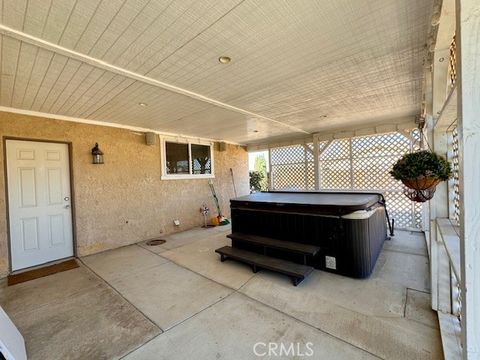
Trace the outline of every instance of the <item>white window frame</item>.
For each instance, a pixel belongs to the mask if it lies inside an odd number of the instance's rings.
[[[167,137],[161,136],[161,180],[171,180],[194,179],[206,179],[215,178],[214,163],[214,142],[206,141],[195,139],[171,137]],[[182,144],[188,144],[189,158],[189,170],[190,174],[168,174],[166,167],[166,142]],[[211,170],[211,174],[192,174],[191,144],[196,145],[201,145],[210,146]]]

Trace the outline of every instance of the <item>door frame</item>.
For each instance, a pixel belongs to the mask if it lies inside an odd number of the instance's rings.
[[[72,141],[65,141],[42,139],[7,136],[3,136],[3,152],[4,172],[5,194],[6,218],[7,245],[9,266],[8,267],[8,273],[12,275],[12,260],[11,247],[10,224],[10,214],[9,201],[7,165],[7,151],[6,144],[7,140],[20,141],[26,141],[44,143],[50,143],[63,144],[67,145],[68,151],[69,174],[71,206],[72,228],[72,236],[73,256],[77,259],[77,243],[76,220],[75,193],[74,184],[72,149]],[[37,266],[43,266],[42,264]]]

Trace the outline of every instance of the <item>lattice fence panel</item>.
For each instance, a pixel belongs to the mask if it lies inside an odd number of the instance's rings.
[[[417,228],[421,228],[422,222],[422,207],[420,203],[415,203],[410,200],[401,192],[393,191],[395,192],[387,192],[383,192],[386,200],[387,206],[388,211],[391,218],[395,219],[395,226],[401,228],[412,227]]]
[[[350,139],[338,139],[331,142],[327,148],[323,150],[320,156],[320,161],[326,160],[343,159],[348,159],[350,156]]]
[[[395,180],[390,176],[389,172],[398,158],[410,151],[412,142],[405,136],[399,133],[389,133],[387,134],[352,138],[352,154],[353,188],[361,190],[366,189],[385,190],[390,189],[402,190],[401,183]]]
[[[456,41],[456,37],[454,36],[451,43],[449,50],[449,63],[448,70],[449,78],[450,82],[449,83],[450,87],[454,87],[456,81],[457,75],[457,66],[456,64],[457,60]]]
[[[460,221],[460,203],[459,180],[459,167],[458,140],[459,142],[457,128],[455,127],[449,135],[449,156],[448,160],[450,161],[452,166],[453,178],[449,182],[450,191],[449,192],[452,196],[450,202],[450,216],[458,225]]]
[[[401,192],[402,188],[401,183],[393,178],[389,173],[397,159],[397,157],[373,157],[369,158],[353,159],[353,188],[357,190],[368,189],[374,189],[378,190],[385,189],[395,189]]]
[[[391,157],[398,157],[410,151],[411,141],[405,136],[399,133],[387,133],[389,134],[376,135],[352,138],[352,158],[368,158]]]
[[[414,218],[414,222],[413,227],[416,228],[421,229],[423,225],[423,207],[422,203],[412,202]]]
[[[321,188],[326,189],[351,189],[351,169],[350,146],[350,139],[338,139],[340,140],[335,140],[329,144],[327,148],[322,149],[319,159],[320,183]]]
[[[315,184],[314,162],[313,147],[313,143],[301,144],[274,148],[270,149],[271,165],[271,187],[275,190],[315,190]]]
[[[279,147],[271,149],[271,161],[272,165],[296,164],[305,162],[305,149],[303,145],[293,145],[291,146]]]
[[[389,173],[397,159],[409,152],[420,148],[421,132],[416,129],[407,136],[398,132],[392,133],[335,140],[321,153],[319,164],[321,189],[376,191],[386,193],[387,206],[399,228],[420,228],[422,223],[422,206],[413,203],[403,195],[403,187],[401,183],[393,179]]]
[[[322,160],[320,163],[320,171],[321,187],[324,189],[351,189],[351,163],[349,159],[337,159],[335,160]]]
[[[313,161],[307,163],[307,169],[306,188],[308,190],[314,190],[315,188],[315,174],[314,163]]]
[[[387,200],[387,207],[399,228],[420,228],[422,221],[422,206],[414,203],[404,196],[402,184],[391,177],[389,173],[394,163],[404,154],[420,148],[421,132],[414,129],[408,136],[400,133],[391,133],[334,140],[330,142],[325,141],[319,142],[319,183],[321,189],[344,190],[377,191],[385,193]],[[315,170],[314,147],[313,143],[270,148],[271,164],[271,187],[275,190],[315,190]]]

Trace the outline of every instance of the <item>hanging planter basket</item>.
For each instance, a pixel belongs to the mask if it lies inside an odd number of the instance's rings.
[[[420,190],[405,187],[403,191],[404,195],[405,195],[412,201],[422,203],[427,201],[433,198],[433,196],[435,193],[436,187],[432,187],[428,189]]]
[[[404,194],[411,200],[417,202],[424,202],[429,200],[433,197],[437,185],[442,181],[446,181],[452,176],[451,167],[447,160],[433,152],[424,150],[412,153],[406,154],[394,164],[393,169],[389,172],[394,178],[401,181],[405,185]]]
[[[410,179],[401,179],[402,183],[408,188],[416,190],[424,190],[432,188],[435,188],[441,181],[438,179],[434,177],[429,177],[421,176],[416,178]]]

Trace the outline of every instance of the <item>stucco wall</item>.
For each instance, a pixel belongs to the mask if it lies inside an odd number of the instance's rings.
[[[76,244],[77,254],[81,256],[137,242],[143,240],[201,225],[203,220],[199,210],[202,203],[206,203],[214,215],[216,211],[210,191],[207,179],[181,180],[161,180],[160,144],[159,140],[155,146],[146,146],[143,134],[124,129],[92,125],[0,112],[0,136],[72,142],[72,164],[75,214]],[[238,195],[247,194],[249,190],[248,181],[248,152],[241,146],[227,145],[226,151],[220,152],[216,148],[214,153],[215,175],[214,182],[223,212],[229,216],[229,200],[234,194],[230,172],[231,167],[234,171]],[[0,150],[0,277],[8,272],[7,212],[5,198],[5,179],[4,152],[3,145]],[[105,165],[92,165],[90,151],[96,141],[105,155]],[[173,226],[173,219],[178,219],[182,222],[180,227]]]

